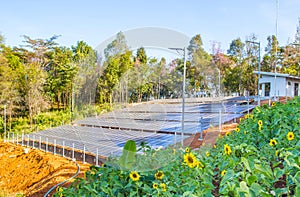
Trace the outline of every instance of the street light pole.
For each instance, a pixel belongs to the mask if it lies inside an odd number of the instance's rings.
[[[184,126],[185,110],[185,89],[186,83],[185,85],[186,79],[186,47],[182,48],[168,48],[171,50],[176,50],[176,51],[180,50],[184,52],[184,66],[183,73],[182,90],[182,112],[181,129],[181,144],[183,147],[184,135]]]
[[[257,86],[258,102],[258,106],[260,106],[260,82],[259,84],[260,77],[261,67],[260,58],[261,60],[260,53],[261,51],[260,46],[260,42],[250,41],[246,41],[246,42],[258,45],[259,49],[257,50],[259,50],[258,57],[258,82]]]

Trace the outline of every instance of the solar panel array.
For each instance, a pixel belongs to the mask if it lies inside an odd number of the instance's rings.
[[[219,124],[227,122],[241,116],[247,111],[255,107],[255,105],[244,105],[238,100],[227,100],[220,102],[201,102],[197,101],[191,102],[187,102],[185,106],[184,129],[182,133],[182,106],[180,102],[165,102],[159,101],[133,105],[129,107],[120,109],[95,117],[91,117],[75,121],[73,125],[65,125],[34,133],[27,136],[31,139],[39,140],[53,144],[64,146],[81,150],[85,149],[87,151],[94,154],[98,153],[103,156],[120,155],[123,147],[127,140],[135,140],[138,144],[141,142],[146,142],[154,148],[163,147],[180,142],[191,135],[206,129],[211,126],[215,126]]]
[[[104,156],[117,155],[121,155],[123,147],[127,140],[135,140],[138,146],[142,142],[146,142],[154,148],[164,147],[174,143],[181,140],[181,136],[170,135],[166,134],[160,134],[149,132],[145,132],[122,130],[99,128],[95,127],[95,128],[90,127],[74,126],[65,125],[63,126],[57,127],[42,131],[30,134],[26,137],[37,140],[41,139],[41,141],[47,142],[50,144],[54,144],[68,147],[72,148],[73,144],[75,149],[79,150],[83,150],[85,145],[85,150],[91,153],[96,154],[98,148],[98,154]]]
[[[164,104],[153,102],[154,103],[149,103],[131,106],[132,107],[117,110],[102,115],[98,117],[91,117],[81,120],[75,121],[76,125],[101,127],[106,128],[123,129],[141,131],[149,131],[161,133],[169,133],[173,134],[182,132],[182,107],[180,103]],[[229,102],[217,103],[187,103],[185,107],[184,120],[184,128],[183,133],[186,135],[191,135],[206,129],[210,127],[219,125],[240,117],[249,109],[252,109],[256,105],[237,105],[236,102]]]

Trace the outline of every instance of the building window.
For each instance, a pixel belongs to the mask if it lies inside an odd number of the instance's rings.
[[[265,96],[270,96],[270,90],[271,86],[270,83],[265,83]]]
[[[299,86],[298,82],[297,84],[296,82],[294,85],[294,96],[298,96]]]

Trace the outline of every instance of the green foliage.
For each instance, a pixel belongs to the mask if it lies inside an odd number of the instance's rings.
[[[147,62],[147,57],[145,49],[142,47],[138,49],[137,52],[136,57],[136,61],[138,61],[138,63],[142,64],[146,64]]]
[[[160,150],[154,150],[145,143],[141,144],[139,150],[143,154],[137,154],[135,164],[128,170],[122,170],[116,165],[117,158],[111,158],[104,167],[92,167],[86,174],[86,179],[78,179],[68,188],[62,188],[54,196],[136,196],[250,196],[298,196],[300,191],[299,185],[300,181],[300,137],[299,133],[300,125],[300,98],[296,98],[286,104],[275,103],[271,106],[258,107],[240,122],[237,130],[223,137],[219,138],[215,147],[202,147],[201,149],[189,152],[189,149],[174,149],[170,147]],[[188,165],[187,155],[193,155],[197,165],[192,167]],[[139,175],[138,180],[133,180],[130,176],[133,172]],[[224,149],[225,145],[229,147],[231,151],[227,155]],[[271,139],[277,141],[276,145],[270,144]],[[163,176],[156,178],[159,171]]]
[[[135,162],[136,150],[136,145],[135,141],[131,140],[128,140],[124,146],[122,154],[119,160],[120,162],[120,168],[123,170],[127,170],[131,169]]]

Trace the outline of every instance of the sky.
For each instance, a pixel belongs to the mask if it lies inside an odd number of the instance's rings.
[[[267,37],[270,35],[277,35],[281,46],[293,42],[300,16],[300,0],[278,0],[278,10],[276,0],[104,0],[14,0],[6,1],[2,0],[0,3],[0,33],[5,39],[5,44],[12,47],[21,45],[23,40],[22,35],[27,35],[34,39],[39,38],[47,39],[54,35],[62,35],[56,40],[60,45],[69,47],[76,45],[77,41],[82,40],[94,48],[110,37],[121,31],[125,31],[137,28],[150,27],[156,27],[165,28],[180,32],[190,37],[200,33],[206,51],[211,51],[211,43],[214,41],[220,43],[222,51],[226,52],[232,40],[240,38],[244,41],[252,34],[256,36],[258,41],[262,42],[262,47],[266,47]],[[276,13],[278,13],[278,27],[278,31],[276,31]]]

